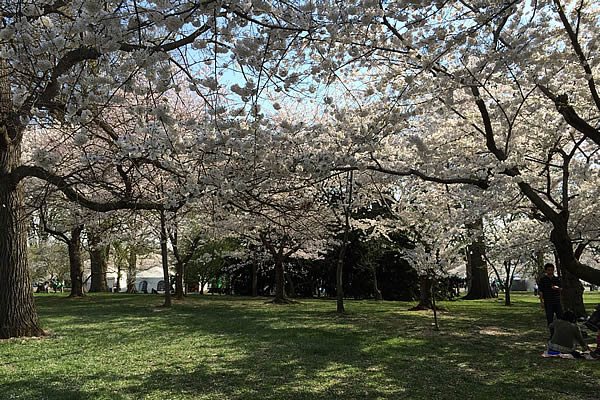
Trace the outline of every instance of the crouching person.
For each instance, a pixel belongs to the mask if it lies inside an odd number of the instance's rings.
[[[596,347],[595,351],[591,353],[592,358],[596,359],[600,358],[600,304],[598,304],[595,309],[594,313],[593,313],[585,323],[586,327],[597,334],[596,339]]]
[[[553,334],[548,344],[548,354],[554,354],[558,353],[565,354],[569,354],[576,358],[583,358],[582,354],[576,350],[578,343],[582,348],[583,350],[590,351],[589,346],[585,343],[580,330],[576,323],[576,315],[571,311],[566,311],[557,319],[551,323],[550,328],[553,329]]]

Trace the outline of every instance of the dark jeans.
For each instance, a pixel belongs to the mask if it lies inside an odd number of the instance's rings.
[[[556,318],[561,318],[562,316],[562,310],[561,305],[560,303],[556,303],[552,304],[545,303],[545,310],[548,326],[552,323],[554,319],[554,315],[556,314]],[[552,337],[554,330],[553,328],[549,328],[550,332],[550,337]]]

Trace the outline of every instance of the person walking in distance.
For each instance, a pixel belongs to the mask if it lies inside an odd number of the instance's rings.
[[[544,265],[544,276],[540,279],[539,286],[539,295],[542,306],[544,308],[550,333],[551,338],[554,332],[554,327],[551,325],[554,320],[554,315],[557,319],[562,317],[562,311],[560,295],[562,289],[560,279],[554,275],[555,267],[551,262]]]

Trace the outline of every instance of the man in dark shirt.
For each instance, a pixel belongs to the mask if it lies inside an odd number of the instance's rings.
[[[551,262],[544,265],[544,271],[545,275],[540,279],[539,286],[539,294],[540,300],[545,311],[551,337],[555,331],[550,325],[554,319],[555,314],[557,318],[561,318],[562,312],[560,297],[560,293],[562,289],[560,279],[554,275],[555,267]]]

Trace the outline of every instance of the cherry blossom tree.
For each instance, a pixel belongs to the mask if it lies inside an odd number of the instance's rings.
[[[88,160],[94,163],[107,161],[122,179],[95,186],[99,179],[80,179],[80,174],[62,174],[51,167],[57,154],[39,153],[36,158],[45,161],[40,165],[21,164],[23,140],[30,134],[32,126],[43,124],[60,125],[78,134],[74,137],[61,136],[73,140],[73,148],[78,148],[90,130],[112,150],[112,154],[130,150],[116,128],[103,119],[104,112],[118,106],[125,92],[145,91],[162,92],[169,88],[170,65],[181,65],[182,58],[173,53],[188,46],[209,33],[216,4],[148,3],[139,7],[133,2],[99,2],[83,0],[33,3],[3,3],[0,36],[0,187],[0,218],[2,228],[0,235],[0,338],[43,334],[37,319],[26,267],[26,229],[24,225],[22,185],[25,178],[36,177],[56,186],[69,199],[96,211],[105,211],[123,208],[138,209],[159,209],[165,207],[163,202],[141,200],[125,171],[137,164],[110,163],[115,157],[101,157]],[[165,107],[157,102],[151,110],[158,119],[165,114]],[[141,75],[148,84],[137,86]]]
[[[1,249],[0,264],[0,338],[43,334],[38,322],[26,270],[26,245],[22,201],[23,179],[34,177],[54,185],[70,200],[97,211],[124,209],[165,209],[174,198],[144,199],[138,191],[146,175],[153,169],[170,169],[155,155],[168,153],[169,143],[161,133],[173,121],[168,119],[168,107],[160,101],[160,94],[181,86],[171,79],[176,71],[187,78],[196,95],[208,98],[217,88],[215,77],[191,76],[201,61],[217,67],[217,56],[234,39],[228,34],[241,25],[232,16],[237,11],[225,8],[218,2],[149,2],[142,5],[135,2],[99,2],[86,0],[36,2],[4,2],[1,7],[2,23],[0,30],[0,192]],[[62,127],[61,143],[68,142],[67,148],[80,149],[93,137],[93,146],[102,145],[83,161],[85,169],[78,168],[65,174],[54,168],[58,153],[32,151],[39,164],[22,163],[23,142],[36,126]],[[136,95],[149,96],[154,102],[129,109],[128,115],[153,116],[116,121],[113,115],[123,108],[123,100]],[[142,149],[118,128],[128,122],[136,124],[146,139]],[[111,179],[102,182],[106,170],[112,170]],[[112,119],[109,123],[104,117],[110,114]]]
[[[526,277],[535,274],[537,268],[531,268],[531,264],[535,264],[535,255],[540,253],[544,254],[549,251],[550,244],[547,232],[550,228],[547,224],[531,218],[526,215],[513,212],[507,215],[490,216],[485,226],[486,235],[489,239],[487,246],[488,250],[486,259],[493,270],[498,281],[502,283],[504,290],[504,305],[511,305],[511,289],[515,275],[519,274]]]
[[[61,215],[50,217],[47,204],[43,204],[39,210],[39,217],[41,228],[46,232],[67,245],[69,260],[69,272],[71,283],[71,291],[68,297],[80,297],[84,295],[83,280],[83,276],[84,270],[83,266],[82,245],[82,235],[84,228],[84,224],[83,220],[77,220],[77,216],[69,215],[66,216],[67,221],[65,221],[65,215]]]
[[[587,2],[561,2],[557,0],[531,3],[511,1],[485,4],[431,2],[431,4],[386,2],[361,2],[345,8],[334,6],[320,13],[322,24],[328,27],[322,42],[313,40],[310,54],[316,60],[326,61],[316,79],[324,76],[357,97],[352,89],[372,99],[391,115],[368,128],[364,134],[395,142],[396,153],[390,152],[387,157],[374,153],[379,162],[371,167],[391,172],[410,173],[432,179],[467,182],[485,189],[504,181],[510,181],[553,226],[551,238],[564,269],[588,281],[599,282],[600,271],[578,261],[575,256],[571,217],[581,175],[573,174],[571,163],[582,163],[596,169],[597,129],[593,126],[598,110],[594,76],[596,69],[598,7]],[[435,146],[428,163],[416,163],[407,151],[411,133]],[[340,113],[348,114],[363,108],[364,104],[355,104]],[[540,169],[548,179],[539,180]],[[557,87],[573,96],[560,94]]]

